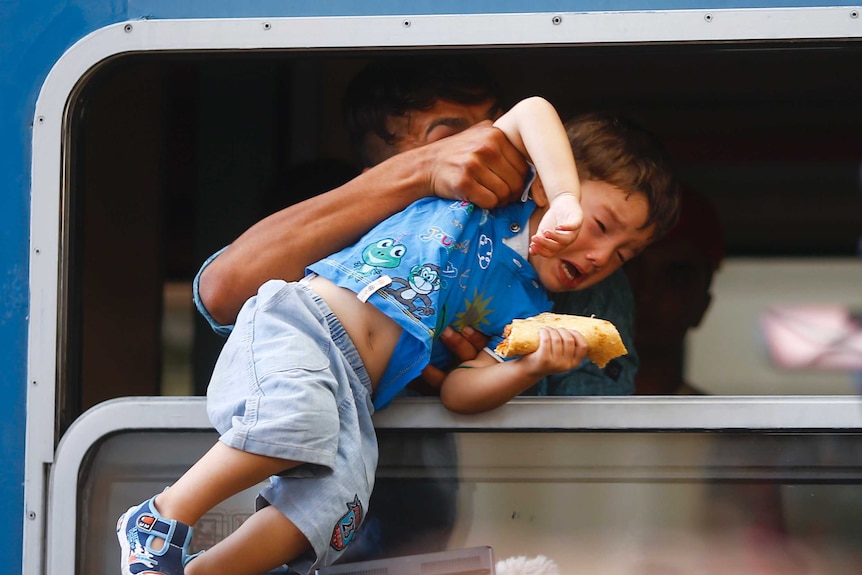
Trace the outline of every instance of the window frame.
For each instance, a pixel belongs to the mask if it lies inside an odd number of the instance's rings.
[[[77,93],[97,68],[116,57],[132,53],[234,51],[360,49],[384,52],[389,49],[605,44],[680,43],[708,41],[798,40],[803,39],[859,39],[862,33],[858,7],[809,7],[791,8],[710,9],[559,13],[270,18],[145,20],[124,21],[95,30],[72,46],[53,66],[42,87],[35,108],[32,143],[29,270],[30,313],[28,329],[27,388],[27,413],[25,463],[24,575],[41,573],[47,481],[58,443],[55,409],[59,374],[65,358],[61,327],[67,319],[62,304],[67,287],[68,184],[70,177],[68,117]],[[708,398],[699,407],[721,409],[722,401]],[[437,417],[440,413],[426,406],[421,409],[423,417]],[[687,402],[675,404],[678,409],[692,409]],[[479,417],[475,424],[490,424],[489,419]],[[858,418],[847,424],[859,426]],[[626,401],[626,410],[634,405]]]

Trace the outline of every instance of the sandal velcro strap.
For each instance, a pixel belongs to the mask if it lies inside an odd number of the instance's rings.
[[[188,532],[188,526],[179,522],[158,517],[150,513],[144,513],[137,518],[137,526],[140,530],[165,539],[170,545],[181,548],[185,545]]]

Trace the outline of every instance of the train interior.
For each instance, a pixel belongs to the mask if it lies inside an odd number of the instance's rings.
[[[307,50],[133,54],[107,61],[83,79],[70,105],[67,131],[68,185],[64,193],[64,256],[58,418],[61,436],[85,411],[107,400],[135,396],[202,396],[221,342],[198,316],[191,301],[191,281],[203,261],[268,213],[335,185],[357,171],[342,124],[340,101],[346,83],[367,62],[383,56],[411,57],[427,49],[393,51]],[[657,134],[666,145],[686,186],[709,198],[720,215],[725,256],[714,282],[712,307],[686,343],[686,374],[708,397],[856,396],[861,368],[781,363],[771,349],[766,314],[815,308],[853,317],[856,334],[816,334],[816,346],[839,345],[859,335],[862,306],[862,82],[862,44],[851,39],[772,42],[525,46],[445,49],[454,57],[469,55],[493,71],[503,85],[508,104],[537,93],[552,101],[563,118],[594,109],[622,112]],[[423,429],[380,428],[379,508],[355,552],[354,560],[490,544],[496,557],[543,554],[556,560],[564,572],[655,573],[767,572],[767,563],[785,573],[858,573],[862,568],[858,514],[862,506],[862,439],[852,431],[807,432],[793,429],[714,431],[696,429],[698,402],[690,402],[688,418],[669,432],[579,429],[576,421],[514,429],[463,429],[442,423]],[[115,564],[114,521],[125,508],[169,484],[216,439],[212,430],[142,430],[111,435],[89,451],[80,474],[78,511],[87,527],[78,551],[77,572],[110,573]],[[196,547],[206,548],[236,527],[252,511],[253,493],[245,493],[208,516],[198,528]],[[587,405],[596,398],[566,398]]]

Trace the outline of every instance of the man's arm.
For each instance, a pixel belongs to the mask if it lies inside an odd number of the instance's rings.
[[[376,224],[419,199],[433,195],[448,198],[469,200],[484,208],[491,208],[514,200],[520,196],[527,171],[526,161],[500,131],[486,121],[467,130],[422,147],[399,154],[372,168],[339,188],[284,209],[262,220],[247,230],[202,271],[198,285],[200,300],[213,319],[222,324],[232,324],[243,303],[268,279],[298,280],[303,276],[306,266],[354,242]]]

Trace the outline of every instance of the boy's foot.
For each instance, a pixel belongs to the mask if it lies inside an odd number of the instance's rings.
[[[192,536],[192,527],[179,522],[162,517],[155,508],[154,498],[132,507],[117,520],[117,535],[121,548],[121,570],[124,575],[183,575],[185,564],[197,555],[188,554],[188,549]],[[153,543],[162,543],[155,546],[159,549],[153,548]]]

